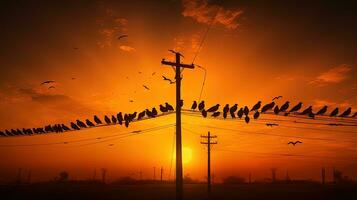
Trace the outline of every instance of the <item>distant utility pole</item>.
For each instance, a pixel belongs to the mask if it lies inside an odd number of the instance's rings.
[[[251,173],[249,173],[249,184],[251,184]]]
[[[276,173],[277,169],[276,168],[272,168],[271,170],[272,174],[272,182],[275,183],[276,181]]]
[[[324,167],[323,167],[321,172],[322,184],[325,184],[325,174],[326,172]]]
[[[209,135],[201,135],[201,139],[202,138],[206,141],[200,143],[206,145],[207,145],[207,152],[208,156],[207,163],[208,167],[207,168],[207,186],[208,192],[211,192],[211,160],[210,156],[211,152],[211,145],[216,144],[217,144],[217,141],[212,142],[211,139],[216,138],[218,137],[216,135],[212,136],[211,135],[209,131],[208,134]]]
[[[17,183],[21,183],[22,179],[22,168],[19,168],[18,171],[17,179]]]
[[[160,180],[162,183],[163,179],[163,167],[161,165],[160,174]]]
[[[156,167],[153,167],[154,171],[153,172],[153,179],[155,182],[156,178]]]
[[[27,181],[30,185],[31,182],[31,170],[29,170],[28,174]]]
[[[102,175],[102,182],[105,183],[106,183],[106,177],[107,169],[103,168],[101,169]]]
[[[161,62],[161,64],[170,66],[175,68],[176,90],[176,200],[182,200],[183,196],[183,179],[182,158],[182,150],[181,129],[181,108],[180,104],[181,98],[181,69],[185,69],[186,68],[191,69],[195,68],[193,64],[183,64],[180,62],[180,58],[182,55],[178,52],[171,51],[175,54],[176,58],[176,62],[169,62],[164,59]]]

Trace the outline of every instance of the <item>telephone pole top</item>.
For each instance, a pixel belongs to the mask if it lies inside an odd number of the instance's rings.
[[[207,145],[207,152],[208,156],[207,163],[208,167],[207,168],[207,188],[208,192],[211,192],[211,145],[217,144],[217,141],[213,141],[210,139],[216,139],[217,137],[216,135],[212,136],[209,131],[207,135],[201,135],[201,139],[202,138],[206,141],[200,143],[206,145]]]

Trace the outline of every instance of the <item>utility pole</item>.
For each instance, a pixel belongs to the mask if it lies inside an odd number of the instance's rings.
[[[175,55],[176,59],[176,62],[171,62],[167,61],[166,62],[164,58],[161,62],[161,64],[170,66],[175,68],[176,90],[176,200],[182,200],[183,196],[183,179],[182,158],[182,148],[181,127],[181,108],[180,104],[181,98],[181,69],[185,69],[186,68],[191,69],[195,68],[193,64],[183,64],[180,62],[180,58],[182,55],[178,52],[171,51],[176,54]]]
[[[208,156],[207,163],[208,167],[207,168],[207,186],[208,192],[211,192],[211,160],[210,156],[211,152],[211,145],[216,144],[217,144],[217,141],[212,142],[211,139],[216,138],[218,137],[216,135],[212,136],[211,135],[209,131],[208,134],[209,135],[201,135],[201,138],[205,139],[206,141],[200,143],[206,145],[207,145],[207,152]]]
[[[155,182],[156,178],[156,167],[153,167],[154,170],[153,173],[154,171],[153,175],[153,179]]]
[[[163,179],[163,167],[161,165],[160,174],[160,180],[162,183]]]
[[[102,171],[102,182],[105,183],[106,183],[106,177],[107,169],[103,168],[101,169]]]
[[[31,182],[31,170],[29,170],[27,180],[28,184],[32,183]]]
[[[321,172],[322,184],[325,184],[325,172],[326,172],[324,167],[323,167]]]

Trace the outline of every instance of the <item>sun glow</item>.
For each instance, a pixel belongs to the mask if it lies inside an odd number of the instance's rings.
[[[192,158],[192,149],[188,147],[183,147],[182,150],[182,162],[183,164],[187,164],[191,162]],[[174,152],[173,157],[174,161],[176,158],[176,152]]]

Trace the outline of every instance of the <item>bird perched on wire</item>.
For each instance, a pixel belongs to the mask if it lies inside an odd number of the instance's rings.
[[[117,40],[118,38],[118,40],[122,39],[126,37],[128,37],[128,35],[124,35],[126,34],[118,36]]]
[[[167,112],[168,110],[166,107],[160,104],[159,107],[160,111],[163,113]]]
[[[205,102],[203,101],[201,101],[198,106],[199,111],[203,110],[205,107]]]
[[[94,127],[95,125],[88,119],[86,119],[86,122],[87,126]]]
[[[144,85],[143,86],[146,90],[150,90],[150,88],[148,86]]]
[[[237,113],[238,117],[241,119],[244,113],[243,108],[242,109],[241,107]]]
[[[249,109],[246,105],[243,110],[243,113],[246,115],[250,114],[249,113]]]
[[[119,112],[117,115],[117,119],[119,124],[122,125],[123,119],[124,121],[123,117],[122,112]]]
[[[170,79],[164,76],[162,76],[164,81],[168,81],[170,84],[174,84],[176,82],[174,81],[173,81]]]
[[[336,108],[330,113],[330,117],[333,117],[337,115],[339,111],[339,110],[340,109]]]
[[[113,124],[116,124],[117,123],[117,119],[113,114],[111,118]]]
[[[208,109],[207,108],[207,112],[216,112],[219,108],[220,104],[217,104],[213,106]]]
[[[182,108],[184,104],[184,101],[181,99],[179,103],[179,106]]]
[[[300,141],[294,141],[296,142],[291,141],[287,143],[288,145],[291,144],[294,146],[297,144],[302,144],[302,142]]]
[[[102,124],[102,121],[98,118],[99,117],[95,115],[94,117],[94,121],[98,124]]]
[[[211,116],[213,117],[217,117],[221,114],[218,110],[218,112],[214,112]]]
[[[261,110],[262,113],[264,113],[269,110],[273,109],[275,105],[275,102],[270,102],[272,103],[269,103],[263,106]]]
[[[72,129],[76,130],[80,130],[80,129],[75,123],[71,122],[71,125]],[[37,131],[36,130],[36,132],[37,132]]]
[[[42,82],[41,85],[53,83],[56,81],[53,80],[49,80]]]
[[[277,104],[274,109],[274,114],[278,115],[280,111],[279,106]]]
[[[157,115],[158,115],[158,113],[155,107],[151,109],[153,110],[151,112],[154,117]]]
[[[351,107],[350,107],[344,111],[339,117],[348,117],[351,113]]]
[[[84,122],[80,121],[81,120],[76,120],[77,125],[81,128],[86,128],[87,127]]]
[[[61,124],[62,129],[65,131],[69,131],[70,129],[70,128],[63,124]]]
[[[246,115],[245,118],[245,122],[248,124],[250,121],[250,119],[248,115]]]
[[[355,112],[351,117],[353,118],[357,116],[357,112]]]
[[[310,115],[308,114],[312,113],[312,106],[310,106],[304,110],[299,114],[303,115]]]
[[[289,107],[289,103],[291,102],[287,101],[280,107],[280,112],[285,112]]]
[[[227,114],[229,111],[229,104],[226,104],[223,109],[223,116],[225,120],[227,118]]]
[[[250,111],[254,111],[259,109],[261,106],[261,101],[258,101],[253,107]]]
[[[235,112],[236,112],[238,108],[238,104],[234,104],[230,109],[229,111],[233,119],[234,117],[235,119]]]
[[[300,102],[292,108],[289,112],[289,113],[293,113],[299,111],[300,110],[302,106],[302,102]]]
[[[258,119],[260,115],[259,111],[257,111],[255,112],[253,117],[255,118],[253,119]]]
[[[202,115],[205,119],[207,116],[207,112],[204,108],[201,112]]]
[[[172,106],[166,102],[165,105],[168,111],[174,111],[174,110],[173,106]]]
[[[195,101],[193,101],[193,103],[191,107],[192,110],[195,110],[197,107],[197,102]]]
[[[326,113],[328,106],[325,105],[324,107],[319,110],[316,114],[317,115],[322,115]]]
[[[143,111],[139,113],[138,116],[137,120],[141,120],[145,115],[146,111]],[[160,104],[160,106],[161,106],[161,105]]]
[[[111,121],[109,117],[105,115],[104,120],[107,124],[111,124]]]

